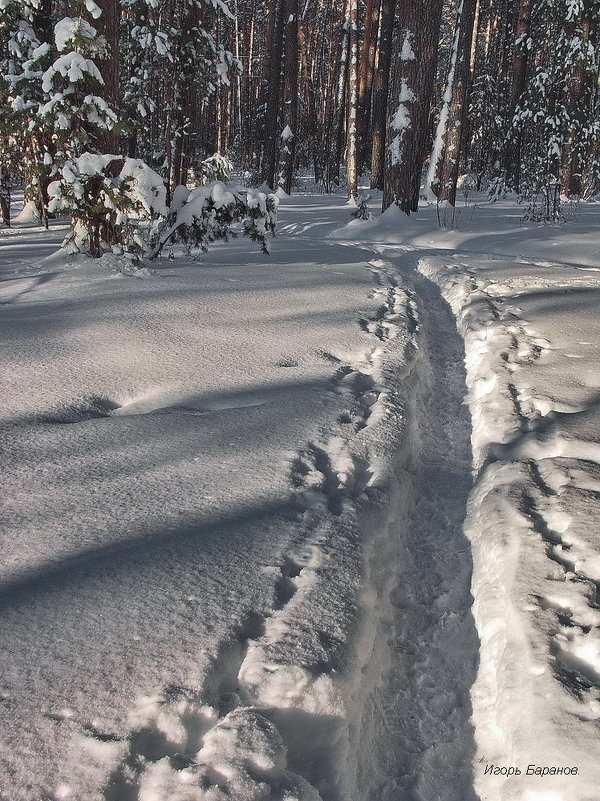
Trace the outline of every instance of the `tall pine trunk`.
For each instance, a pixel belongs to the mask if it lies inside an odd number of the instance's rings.
[[[405,0],[401,7],[401,19],[400,36],[398,40],[399,49],[390,102],[383,209],[395,202],[406,214],[417,211],[424,158],[429,146],[429,123],[431,103],[437,65],[437,55],[442,9],[442,0]]]
[[[102,12],[98,19],[92,21],[99,34],[106,38],[108,53],[106,58],[101,60],[98,65],[104,82],[102,97],[112,110],[117,112],[119,104],[119,34],[120,4],[112,0],[95,0]],[[119,154],[119,138],[117,132],[114,128],[103,132],[99,145],[101,152]]]
[[[274,0],[270,10],[273,15],[272,39],[270,48],[267,83],[267,93],[265,109],[265,122],[261,169],[262,181],[273,187],[275,182],[278,140],[281,131],[279,127],[281,98],[281,75],[285,21],[285,13],[286,0]]]
[[[470,77],[471,45],[476,11],[476,0],[460,0],[457,22],[456,51],[454,55],[454,70],[446,133],[446,139],[440,179],[439,201],[448,201],[454,207],[456,200],[456,191],[459,172],[464,125],[466,118]]]
[[[350,201],[358,196],[357,147],[358,84],[358,0],[349,0],[347,21],[349,38],[349,63],[348,70],[349,94],[346,145],[346,160],[347,196]]]
[[[385,145],[387,122],[387,110],[393,33],[396,5],[396,0],[381,0],[378,43],[378,59],[373,84],[372,139],[371,164],[371,188],[383,189],[384,183]]]
[[[509,111],[509,122],[513,119],[518,103],[526,88],[527,82],[527,68],[529,56],[526,40],[529,33],[533,0],[519,0],[519,6],[515,34],[515,48],[512,69],[512,81]],[[521,138],[520,134],[517,130],[507,143],[504,154],[504,164],[507,184],[518,192],[520,181],[520,160]]]
[[[373,77],[374,72],[377,40],[377,34],[380,4],[380,0],[367,0],[364,27],[364,35],[359,68],[358,111],[357,129],[358,127],[359,171],[365,166],[370,149],[368,145]]]
[[[594,60],[583,57],[586,48],[591,45],[592,52],[597,52],[597,18],[593,13],[590,7],[581,23],[578,31],[573,31],[573,40],[578,37],[582,44],[582,58],[574,70],[565,88],[565,102],[571,121],[571,126],[568,132],[563,155],[562,190],[567,197],[583,197],[591,187],[586,187],[585,173],[594,147],[598,148],[597,136],[582,136],[582,130],[586,124],[586,120],[593,119],[593,115],[599,78],[598,67]]]
[[[287,194],[291,194],[293,179],[297,137],[298,95],[298,73],[299,69],[298,50],[298,22],[299,0],[287,0],[285,11],[286,26],[285,33],[285,54],[284,77],[283,111],[280,154],[280,164],[278,174],[278,186],[284,190]]]

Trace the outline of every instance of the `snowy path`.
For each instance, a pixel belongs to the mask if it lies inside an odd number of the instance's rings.
[[[415,447],[406,464],[399,469],[397,477],[404,500],[391,533],[399,544],[397,571],[393,581],[388,637],[389,661],[382,689],[376,694],[375,741],[375,761],[364,798],[383,801],[416,801],[421,799],[474,800],[471,760],[475,752],[469,692],[476,675],[478,640],[470,608],[471,557],[469,544],[462,531],[471,479],[470,417],[462,402],[464,392],[463,343],[455,329],[451,311],[430,282],[408,272],[418,294],[422,332],[419,377],[413,384],[411,439]]]

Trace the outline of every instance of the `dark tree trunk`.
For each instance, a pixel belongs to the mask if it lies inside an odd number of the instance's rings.
[[[463,132],[467,109],[470,74],[471,45],[476,11],[476,0],[461,0],[459,7],[460,15],[457,19],[457,48],[453,82],[447,122],[445,147],[441,173],[439,201],[448,201],[454,207],[456,200],[456,190],[459,172]]]
[[[379,25],[378,50],[378,61],[373,83],[372,141],[371,170],[371,188],[383,189],[384,184],[385,146],[387,123],[387,109],[393,33],[396,4],[396,0],[382,0]]]
[[[359,171],[366,165],[369,151],[368,142],[372,88],[376,50],[380,0],[367,0],[367,5],[365,13],[364,36],[361,54],[359,73],[357,134],[359,154]]]
[[[580,132],[580,127],[593,113],[599,75],[592,69],[592,65],[580,62],[566,86],[564,101],[573,123],[567,137],[563,154],[562,189],[567,197],[580,197],[586,194],[585,189],[584,175],[589,157],[592,152],[591,147],[598,146],[597,140],[592,139],[592,145],[583,141]],[[596,28],[597,19],[590,8],[578,34],[582,41],[587,44],[591,43],[593,48],[597,53]]]
[[[96,0],[102,12],[98,19],[91,21],[98,33],[106,38],[108,52],[107,57],[99,62],[98,66],[104,82],[102,94],[103,98],[112,110],[117,113],[119,105],[119,23],[120,4],[112,0]],[[119,136],[117,130],[115,128],[103,132],[99,146],[104,153],[119,154]]]
[[[298,49],[298,24],[299,0],[287,0],[285,10],[286,27],[285,32],[285,54],[283,112],[280,157],[280,165],[278,177],[278,184],[287,194],[291,194],[294,170],[296,145],[298,134],[297,124],[298,108],[298,74],[299,70]]]
[[[267,81],[267,95],[265,111],[265,123],[262,162],[261,167],[262,180],[272,187],[274,186],[277,160],[277,149],[280,132],[281,80],[285,19],[284,13],[286,5],[286,0],[275,0],[272,9],[274,20],[272,40],[270,51],[268,76]]]
[[[515,32],[516,43],[512,67],[512,81],[509,111],[509,124],[511,124],[520,99],[526,89],[527,81],[527,70],[529,51],[524,42],[529,33],[533,0],[519,0],[519,6]],[[503,158],[507,184],[512,187],[518,192],[520,180],[520,160],[521,138],[520,133],[516,132],[507,144]]]
[[[399,49],[388,117],[389,119],[383,209],[395,202],[407,214],[418,211],[419,193],[424,159],[430,143],[430,110],[437,65],[437,55],[442,9],[442,0],[405,0],[401,7],[401,25],[398,40]]]
[[[4,167],[0,167],[0,211],[3,223],[9,227],[11,226],[10,218],[11,195],[10,178],[10,172]]]

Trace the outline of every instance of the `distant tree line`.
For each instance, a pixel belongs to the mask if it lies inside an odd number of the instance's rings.
[[[473,184],[530,195],[551,184],[568,197],[589,198],[600,190],[599,46],[600,0],[0,0],[0,199],[4,221],[10,220],[10,186],[21,181],[43,220],[48,216],[48,187],[73,159],[87,152],[141,159],[164,179],[168,201],[177,185],[200,185],[206,178],[207,158],[227,171],[229,160],[244,171],[247,183],[293,191],[297,171],[308,169],[325,192],[345,184],[349,198],[357,198],[360,175],[370,174],[371,187],[383,190],[384,208],[395,202],[406,214],[417,210],[420,194],[454,205],[460,176],[468,173]]]

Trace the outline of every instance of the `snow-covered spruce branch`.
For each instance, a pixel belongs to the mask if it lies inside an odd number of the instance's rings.
[[[50,213],[64,212],[72,214],[72,228],[62,245],[69,253],[82,253],[98,257],[109,251],[123,253],[133,258],[156,258],[167,244],[182,243],[188,247],[198,247],[205,251],[210,243],[233,236],[232,225],[241,224],[243,234],[261,245],[263,252],[268,252],[268,234],[275,234],[278,199],[257,190],[216,181],[190,191],[184,186],[176,187],[171,208],[166,207],[166,192],[162,177],[141,160],[111,155],[84,153],[80,157],[67,160],[61,170],[59,179],[51,183],[48,188]],[[154,225],[149,247],[145,234],[154,221]]]
[[[267,234],[275,235],[278,198],[273,194],[266,194],[258,190],[217,181],[189,191],[184,185],[176,187],[168,216],[159,226],[147,258],[155,258],[167,244],[180,242],[189,247],[196,246],[205,251],[209,244],[217,240],[226,240],[233,234],[232,226],[237,223],[242,225],[243,234],[261,245],[263,252],[269,253]]]
[[[137,259],[146,249],[141,227],[149,221],[167,216],[166,191],[162,178],[141,160],[112,155],[85,153],[77,158],[67,160],[62,168],[59,179],[51,183],[48,188],[49,201],[48,208],[51,213],[66,212],[72,214],[72,228],[61,246],[71,253],[83,253],[96,257],[110,251],[123,252]]]

